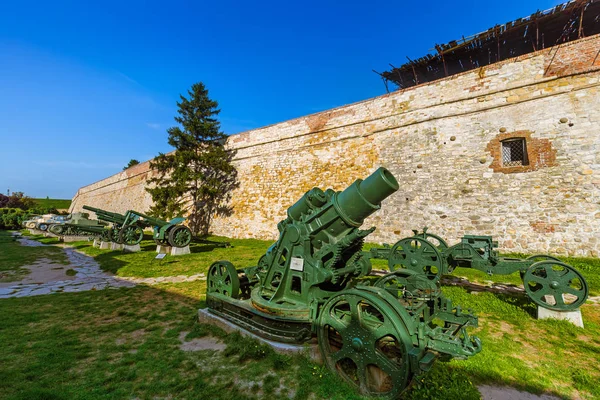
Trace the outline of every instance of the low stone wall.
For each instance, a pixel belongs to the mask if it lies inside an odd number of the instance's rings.
[[[598,256],[600,244],[600,58],[596,57],[600,44],[600,36],[594,36],[465,73],[331,110],[231,136],[227,145],[233,150],[240,183],[231,200],[232,216],[215,218],[212,228],[213,233],[232,237],[273,239],[277,237],[276,223],[285,217],[285,210],[313,186],[343,190],[357,178],[366,176],[380,166],[387,167],[397,178],[402,186],[365,225],[379,228],[369,237],[370,241],[391,243],[425,226],[454,244],[463,234],[488,234],[497,238],[502,250],[509,251]],[[146,162],[80,189],[73,200],[71,211],[79,211],[84,204],[120,212],[131,208],[146,212],[152,201],[144,188],[150,173]],[[508,139],[522,139],[526,146],[526,165],[506,166],[502,159],[502,142]]]

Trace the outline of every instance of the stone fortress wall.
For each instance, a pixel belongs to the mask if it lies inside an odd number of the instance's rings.
[[[385,201],[382,209],[364,223],[377,228],[368,241],[392,243],[425,226],[454,245],[464,234],[494,235],[502,251],[598,256],[600,249],[600,37],[596,35],[442,79],[334,109],[230,136],[226,146],[236,151],[234,162],[239,174],[240,185],[231,198],[232,216],[215,219],[211,229],[214,234],[240,238],[277,239],[276,223],[285,217],[287,208],[314,186],[342,190],[357,178],[366,176],[380,166],[388,168],[398,179],[401,189]],[[84,204],[118,212],[133,209],[147,212],[152,200],[144,189],[146,180],[152,172],[146,162],[90,185],[80,188],[73,200],[71,211],[79,211]],[[526,142],[528,165],[507,167],[502,163],[502,140],[521,137]]]

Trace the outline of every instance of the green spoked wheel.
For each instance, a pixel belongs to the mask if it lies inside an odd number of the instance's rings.
[[[449,247],[446,241],[441,237],[437,235],[425,232],[422,233],[415,236],[423,238],[432,244],[441,252],[445,250]]]
[[[399,269],[382,277],[375,282],[373,286],[384,289],[393,296],[406,308],[410,310],[414,310],[419,308],[427,301],[434,298],[439,297],[441,290],[438,282],[433,281],[429,279],[423,274],[407,269]]]
[[[355,288],[334,296],[325,303],[320,316],[317,335],[320,349],[324,360],[327,366],[360,391],[364,395],[375,396],[379,398],[394,399],[406,388],[412,376],[408,357],[410,342],[407,329],[397,311],[384,298],[388,296],[383,289],[369,288]]]
[[[443,272],[443,265],[440,253],[434,245],[425,239],[418,237],[409,237],[399,241],[391,248],[388,260],[388,265],[391,271],[404,268],[425,274],[428,279],[435,281],[439,280]]]
[[[99,236],[101,241],[105,242],[109,242],[111,241],[110,236],[110,230],[108,229],[106,229],[102,231]]]
[[[187,227],[182,225],[179,225],[172,228],[169,232],[168,237],[168,241],[171,246],[176,247],[185,247],[189,245],[192,239],[192,234],[191,230]]]
[[[120,243],[131,246],[138,244],[142,241],[143,237],[143,230],[140,226],[134,225],[129,225],[122,228],[119,233],[119,237]]]
[[[525,290],[529,297],[538,305],[552,310],[563,311],[567,311],[576,309],[586,301],[588,294],[588,288],[587,283],[582,275],[572,267],[559,261],[551,260],[536,262],[528,268],[523,277],[523,282]]]
[[[217,261],[211,265],[208,272],[207,283],[207,292],[210,296],[211,293],[217,293],[234,298],[238,298],[240,291],[240,282],[237,271],[231,263],[226,261]]]
[[[111,242],[119,244],[123,244],[122,240],[121,242],[121,237],[120,233],[121,229],[116,227],[113,227],[109,229],[110,240]]]

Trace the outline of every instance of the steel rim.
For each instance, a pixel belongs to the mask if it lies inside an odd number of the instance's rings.
[[[326,303],[319,318],[318,339],[320,349],[327,366],[356,388],[363,394],[383,398],[395,398],[407,387],[410,371],[407,346],[403,339],[403,335],[395,324],[400,318],[394,309],[375,295],[352,290],[352,291],[335,296]]]
[[[415,237],[410,237],[398,241],[392,248],[389,255],[388,264],[391,271],[401,268],[412,270],[419,273],[423,273],[431,280],[439,280],[442,274],[442,261],[440,253],[434,245],[423,238]]]
[[[119,234],[119,238],[121,242],[127,245],[135,245],[140,243],[143,238],[143,231],[141,227],[137,226],[128,226],[123,228]]]
[[[575,309],[584,303],[587,298],[588,292],[587,282],[583,276],[575,269],[567,264],[558,261],[549,260],[545,261],[541,261],[530,266],[525,273],[523,277],[523,282],[525,290],[529,297],[538,305],[553,310],[562,311]]]
[[[237,271],[231,263],[224,261],[220,261],[212,264],[208,271],[207,286],[207,293],[217,293],[229,297],[238,298],[239,294],[240,283]]]
[[[190,244],[192,238],[192,234],[190,229],[184,226],[178,226],[173,229],[169,234],[169,238],[172,245],[176,247],[184,247]]]

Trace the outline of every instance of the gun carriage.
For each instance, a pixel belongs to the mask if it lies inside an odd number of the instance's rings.
[[[440,236],[429,233],[425,227],[422,232],[413,231],[414,236],[402,239],[390,247],[371,249],[369,253],[372,258],[387,260],[391,271],[405,270],[423,273],[430,281],[438,282],[443,275],[452,273],[457,268],[471,268],[490,274],[508,275],[519,271],[527,295],[539,306],[558,311],[567,311],[576,309],[586,301],[588,294],[588,287],[585,278],[573,267],[549,255],[534,255],[525,259],[517,258],[500,257],[497,249],[498,243],[489,236],[465,235],[458,244],[450,246]]]
[[[477,317],[464,311],[442,295],[439,281],[430,280],[423,271],[400,269],[375,280],[366,278],[371,272],[370,256],[362,251],[363,241],[375,228],[360,230],[363,220],[378,210],[382,201],[400,188],[393,175],[383,167],[364,180],[359,179],[342,192],[313,188],[287,210],[287,218],[278,224],[279,238],[258,261],[256,266],[238,270],[228,261],[214,262],[209,269],[207,280],[207,305],[211,312],[268,339],[290,343],[303,343],[316,337],[326,365],[364,394],[395,399],[407,386],[415,375],[428,370],[436,358],[466,358],[480,352],[481,344],[478,338],[469,336],[466,327],[477,326]]]

